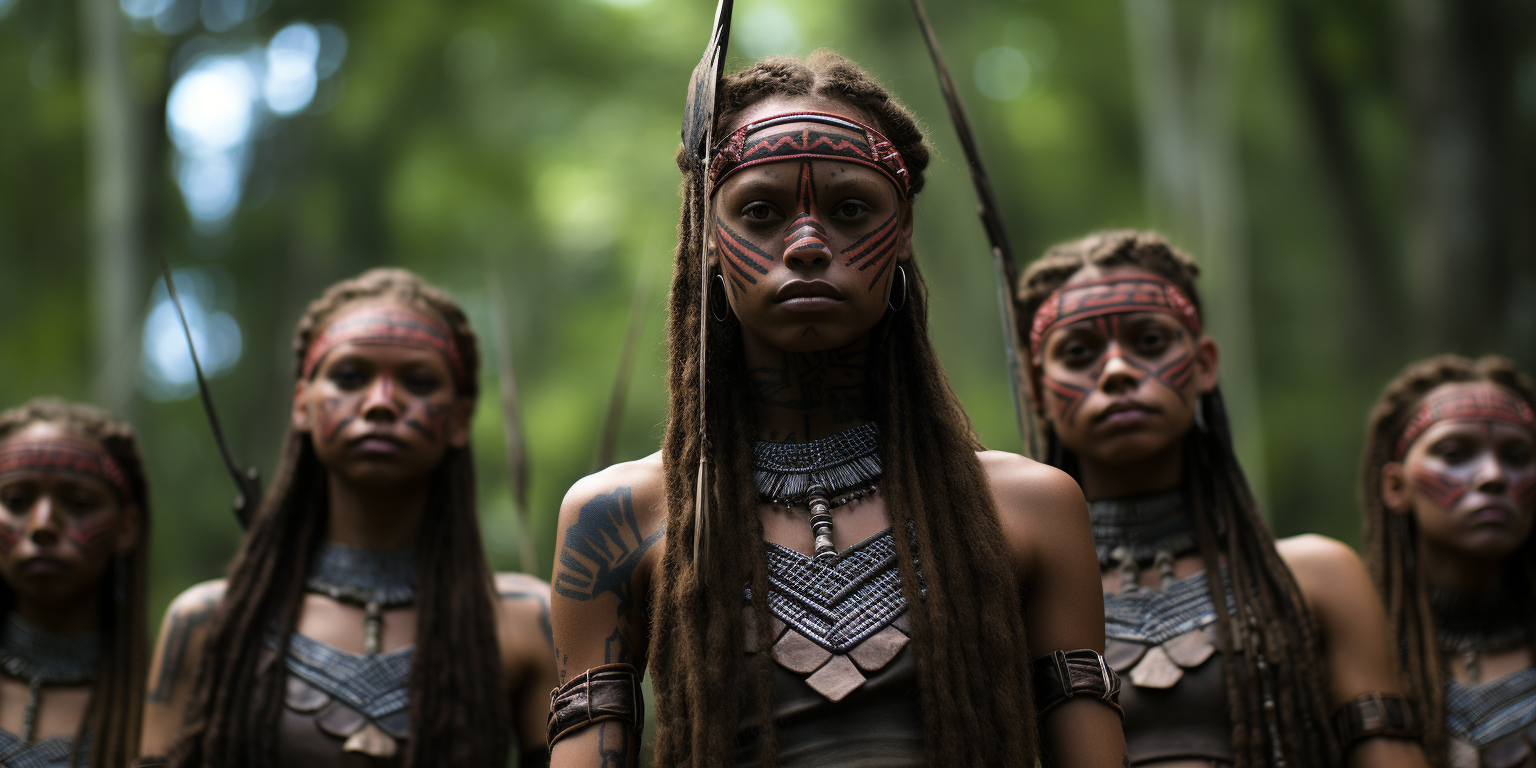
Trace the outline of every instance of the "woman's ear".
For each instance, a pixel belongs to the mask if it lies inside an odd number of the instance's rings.
[[[307,433],[311,431],[311,418],[307,406],[307,390],[308,382],[301,379],[295,383],[290,415],[293,431]]]
[[[1406,514],[1411,512],[1411,499],[1409,493],[1409,487],[1404,463],[1399,461],[1391,461],[1383,465],[1380,474],[1380,494],[1384,504],[1393,512],[1399,514]]]
[[[1217,385],[1219,377],[1220,353],[1216,342],[1208,336],[1202,334],[1198,339],[1195,354],[1195,377],[1198,393],[1202,395],[1207,394],[1214,390]]]
[[[913,257],[912,236],[914,223],[913,208],[910,203],[902,203],[903,210],[901,216],[900,232],[901,242],[905,244],[897,258],[898,262],[906,263]]]

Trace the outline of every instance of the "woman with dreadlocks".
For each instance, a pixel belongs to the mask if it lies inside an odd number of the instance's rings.
[[[1077,478],[1087,496],[1105,593],[1107,660],[1130,679],[1121,694],[1132,766],[1179,766],[1412,766],[1425,764],[1393,666],[1384,613],[1359,558],[1342,543],[1312,535],[1276,542],[1267,531],[1236,459],[1218,385],[1218,346],[1201,330],[1196,264],[1154,233],[1113,230],[1054,247],[1022,275],[1017,298],[1021,328],[1031,354],[1029,388],[1045,433],[1048,462]]]
[[[169,765],[196,768],[502,766],[507,761],[510,726],[516,725],[524,766],[544,763],[543,720],[554,679],[545,583],[529,576],[491,573],[484,557],[476,513],[469,426],[478,390],[477,341],[459,305],[409,271],[377,268],[331,287],[311,305],[299,324],[294,348],[297,375],[288,437],[274,485],[254,518],[225,580],[193,586],[167,612],[152,670],[143,744],[145,755],[169,755]]]
[[[1536,384],[1508,359],[1490,356],[1475,360],[1448,354],[1411,365],[1385,388],[1369,419],[1362,483],[1366,559],[1400,643],[1411,692],[1425,721],[1426,746],[1437,765],[1461,768],[1530,766],[1536,737],[1536,544],[1531,534],[1536,511]]]
[[[575,484],[562,506],[553,605],[562,686],[551,700],[550,731],[555,766],[622,766],[638,759],[640,671],[650,664],[657,708],[656,764],[670,766],[1035,765],[1037,753],[1070,766],[1122,766],[1124,754],[1114,696],[1119,682],[1101,660],[1101,604],[1081,494],[1064,474],[1014,455],[982,451],[927,338],[927,294],[911,250],[912,197],[921,187],[930,151],[913,116],[859,67],[835,54],[820,51],[805,61],[773,56],[720,80],[714,162],[705,169],[683,150],[684,208],[670,301],[670,413],[662,453],[603,471]],[[708,357],[699,357],[702,318]],[[1036,751],[1037,713],[1044,747]]]
[[[61,768],[73,766],[125,768],[137,753],[145,661],[145,579],[150,511],[144,470],[132,428],[98,409],[49,399],[36,399],[0,414],[0,606],[5,622],[0,632],[0,764],[22,768]]]

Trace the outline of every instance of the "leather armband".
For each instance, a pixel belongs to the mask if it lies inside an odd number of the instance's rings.
[[[613,663],[591,668],[552,691],[546,744],[552,749],[559,740],[594,723],[615,720],[628,724],[637,739],[644,722],[643,699],[640,688],[640,674],[634,666],[624,663]]]
[[[1360,695],[1350,702],[1339,707],[1333,714],[1333,724],[1342,746],[1346,751],[1361,740],[1377,737],[1397,738],[1418,741],[1422,735],[1420,725],[1407,698],[1399,694],[1372,692]]]
[[[164,768],[169,765],[168,759],[163,756],[148,756],[139,758],[130,763],[130,768]]]
[[[1099,653],[1090,649],[1079,649],[1071,651],[1057,651],[1037,659],[1032,664],[1034,693],[1037,717],[1043,719],[1053,708],[1067,700],[1081,696],[1093,698],[1113,708],[1123,719],[1124,713],[1118,702],[1121,684],[1118,676]]]

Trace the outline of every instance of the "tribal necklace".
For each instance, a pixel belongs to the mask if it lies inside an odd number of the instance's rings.
[[[1471,594],[1439,587],[1430,586],[1428,597],[1435,621],[1438,644],[1443,652],[1457,656],[1464,662],[1470,682],[1477,684],[1481,677],[1480,655],[1490,652],[1511,649],[1530,642],[1529,624],[1536,615],[1536,601],[1517,597],[1502,589],[1492,594]]]
[[[28,682],[29,696],[23,715],[22,740],[30,744],[34,739],[42,686],[76,686],[88,684],[95,678],[101,657],[101,639],[96,632],[49,632],[35,627],[13,611],[8,615],[0,645],[0,667],[7,675]]]
[[[1182,491],[1176,490],[1151,495],[1089,502],[1090,521],[1100,568],[1116,567],[1122,573],[1122,589],[1131,589],[1138,584],[1141,570],[1148,565],[1159,568],[1165,586],[1173,580],[1173,563],[1176,558],[1197,548],[1194,524]]]
[[[838,555],[832,540],[832,510],[873,494],[882,475],[877,427],[871,422],[820,439],[802,443],[783,443],[758,440],[753,443],[754,484],[760,499],[768,503],[807,507],[811,512],[810,525],[815,544],[815,561],[828,562]]]
[[[306,582],[306,590],[331,597],[335,601],[365,608],[365,633],[364,654],[371,656],[380,652],[383,610],[414,604],[417,577],[415,548],[411,547],[387,550],[369,549],[334,543],[326,543],[317,554]]]

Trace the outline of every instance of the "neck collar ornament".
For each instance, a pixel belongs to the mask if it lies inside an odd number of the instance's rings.
[[[894,185],[902,199],[910,198],[910,175],[902,157],[891,141],[874,128],[847,117],[821,112],[793,112],[773,116],[746,124],[723,139],[714,150],[709,171],[710,197],[726,178],[738,171],[761,164],[797,159],[827,159],[864,165],[881,173]],[[771,128],[792,123],[810,123],[842,129],[836,133],[807,127],[775,132],[766,132]],[[863,139],[847,136],[843,131],[852,132]]]
[[[50,632],[34,627],[13,610],[7,617],[0,645],[0,669],[10,676],[28,682],[29,696],[23,712],[22,739],[29,744],[34,740],[41,687],[46,686],[76,686],[88,684],[95,678],[101,660],[101,640],[96,632],[66,633]]]
[[[877,427],[872,423],[867,423],[820,439],[801,443],[787,443],[758,440],[753,445],[754,483],[760,499],[773,503],[793,504],[802,501],[813,488],[820,487],[823,494],[829,497],[870,485],[881,477],[882,471]]]
[[[306,590],[327,596],[336,601],[365,608],[365,655],[376,655],[381,647],[383,610],[414,604],[417,579],[415,549],[411,547],[387,550],[374,550],[327,542],[317,554],[306,582]]]
[[[68,473],[88,476],[106,483],[121,502],[128,502],[134,498],[126,474],[101,444],[93,440],[66,434],[42,438],[10,439],[0,445],[0,477],[10,472],[33,471]]]
[[[1175,490],[1150,495],[1093,501],[1089,503],[1090,522],[1100,566],[1105,568],[1117,560],[1126,559],[1139,565],[1151,564],[1163,553],[1176,557],[1195,549],[1197,545],[1194,523],[1182,490]]]
[[[310,343],[301,373],[303,379],[312,378],[323,359],[336,347],[344,343],[364,345],[401,346],[437,352],[445,359],[460,389],[467,385],[467,371],[451,330],[441,321],[425,313],[401,306],[369,307],[346,313],[328,323],[324,330]]]
[[[1031,354],[1039,354],[1046,336],[1059,327],[1084,320],[1109,315],[1139,312],[1156,312],[1168,315],[1179,321],[1198,337],[1203,332],[1198,310],[1178,286],[1162,277],[1144,274],[1122,274],[1063,286],[1048,296],[1036,311],[1030,333]]]
[[[1441,421],[1501,421],[1536,432],[1536,414],[1529,405],[1497,385],[1485,383],[1476,383],[1468,386],[1453,387],[1425,398],[1406,424],[1395,448],[1395,459],[1401,460],[1418,437],[1432,425]]]
[[[1438,643],[1442,652],[1459,656],[1465,665],[1470,680],[1474,685],[1480,681],[1481,673],[1479,655],[1519,647],[1530,643],[1528,620],[1536,613],[1536,600],[1522,598],[1503,589],[1491,594],[1471,594],[1432,585],[1427,594],[1434,620]]]

